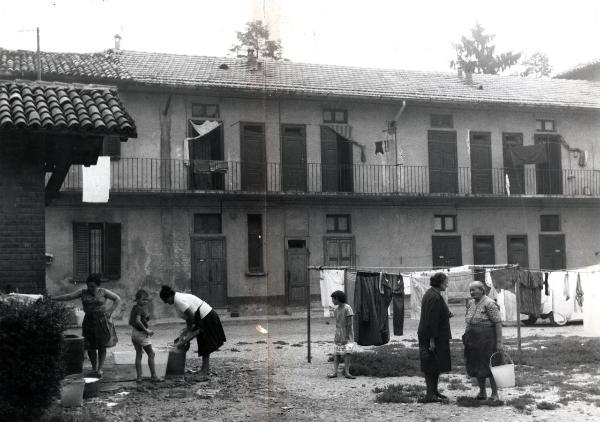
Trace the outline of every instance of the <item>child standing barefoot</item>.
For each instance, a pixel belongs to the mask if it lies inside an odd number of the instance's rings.
[[[133,307],[130,314],[129,323],[132,327],[132,342],[136,351],[135,365],[137,374],[136,383],[142,383],[142,368],[141,363],[144,350],[148,356],[148,365],[150,370],[152,382],[160,381],[156,375],[154,360],[155,355],[149,338],[154,334],[148,327],[149,316],[147,310],[147,305],[150,299],[147,291],[141,289],[136,293],[135,300],[136,304]]]
[[[339,360],[340,356],[344,356],[344,377],[351,379],[356,378],[350,374],[351,357],[354,347],[353,316],[354,314],[352,309],[346,302],[346,294],[338,289],[331,294],[332,300],[335,306],[334,314],[336,322],[336,330],[334,340],[334,372],[328,375],[328,379],[337,377],[338,373]]]

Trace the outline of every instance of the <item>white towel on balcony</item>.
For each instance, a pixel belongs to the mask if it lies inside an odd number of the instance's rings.
[[[98,157],[97,164],[89,167],[82,166],[82,181],[83,186],[82,201],[84,202],[97,203],[107,203],[109,199],[110,177],[110,157],[106,156]]]

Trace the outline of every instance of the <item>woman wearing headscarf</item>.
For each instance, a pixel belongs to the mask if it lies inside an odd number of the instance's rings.
[[[448,287],[448,277],[440,272],[433,275],[430,279],[430,287],[422,298],[420,320],[418,328],[418,342],[421,365],[421,369],[425,376],[427,390],[422,402],[426,403],[446,401],[447,397],[441,394],[438,389],[439,377],[440,373],[449,372],[451,368],[451,362],[449,341],[451,337],[449,318],[453,316],[441,294]]]
[[[87,351],[93,370],[100,379],[103,374],[103,368],[106,356],[106,349],[115,346],[118,341],[115,328],[111,318],[112,314],[118,306],[121,298],[115,293],[105,288],[100,287],[101,283],[101,277],[97,274],[91,274],[86,280],[87,288],[78,290],[71,293],[58,296],[53,296],[51,300],[63,301],[81,298],[84,313],[85,313],[82,325],[82,334],[84,338],[84,347]],[[107,299],[111,300],[112,305],[107,308]]]
[[[479,281],[475,281],[469,285],[470,294],[473,299],[469,301],[466,317],[466,329],[463,336],[464,352],[467,374],[478,379],[479,392],[475,399],[483,400],[487,399],[486,386],[486,378],[489,378],[491,387],[491,400],[498,400],[498,393],[496,384],[490,370],[490,356],[503,348],[502,337],[502,326],[499,307],[492,299],[485,295],[485,286]]]
[[[192,294],[176,292],[169,286],[163,285],[160,292],[160,297],[164,303],[174,305],[178,316],[185,320],[189,332],[199,330],[197,337],[198,355],[202,357],[202,361],[201,374],[208,378],[210,374],[209,360],[210,354],[220,348],[225,343],[226,339],[220,319],[218,315],[207,302]]]

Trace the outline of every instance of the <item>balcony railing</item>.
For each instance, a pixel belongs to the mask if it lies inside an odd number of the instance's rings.
[[[510,194],[533,195],[586,196],[600,197],[600,170],[541,170],[531,166],[515,169],[504,168],[476,169],[465,167],[450,169],[432,169],[426,166],[359,164],[347,165],[330,165],[311,163],[301,166],[276,163],[259,164],[234,161],[205,163],[201,168],[183,160],[138,158],[122,158],[111,162],[111,192],[184,192],[205,191],[234,193],[261,192],[289,194],[318,193],[349,193],[371,195],[449,195],[457,196],[478,195],[506,196]],[[82,171],[80,165],[71,167],[61,187],[62,191],[82,190]]]

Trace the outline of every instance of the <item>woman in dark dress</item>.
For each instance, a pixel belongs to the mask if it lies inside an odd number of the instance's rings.
[[[480,391],[475,399],[483,400],[487,399],[486,386],[486,377],[490,380],[491,400],[499,400],[497,387],[489,367],[492,354],[503,349],[502,334],[502,325],[499,307],[495,302],[486,295],[484,285],[478,280],[469,285],[470,294],[473,299],[469,303],[465,318],[466,322],[466,330],[463,336],[465,362],[468,376],[477,378]]]
[[[188,331],[200,331],[197,336],[198,356],[202,356],[202,361],[201,374],[207,379],[210,374],[209,360],[210,354],[220,348],[226,340],[223,328],[218,315],[207,302],[192,294],[176,292],[169,286],[163,285],[160,292],[160,297],[164,303],[174,305],[177,315],[185,320],[187,325]]]
[[[107,289],[100,287],[101,280],[99,275],[93,274],[86,279],[87,288],[78,290],[68,294],[52,297],[53,300],[61,301],[81,298],[84,313],[85,313],[82,325],[82,334],[84,338],[84,346],[87,351],[93,370],[100,379],[103,374],[103,368],[106,356],[106,349],[115,346],[118,340],[117,339],[115,328],[111,320],[112,314],[119,304],[120,298],[117,294]],[[106,302],[109,298],[112,302],[112,306],[107,309]]]
[[[420,320],[418,328],[418,341],[421,364],[421,369],[425,376],[427,390],[422,402],[427,403],[444,401],[448,399],[438,391],[439,374],[451,371],[451,362],[449,342],[451,335],[449,319],[452,315],[441,294],[448,286],[447,276],[443,273],[436,273],[430,279],[431,288],[427,290],[422,299]]]

